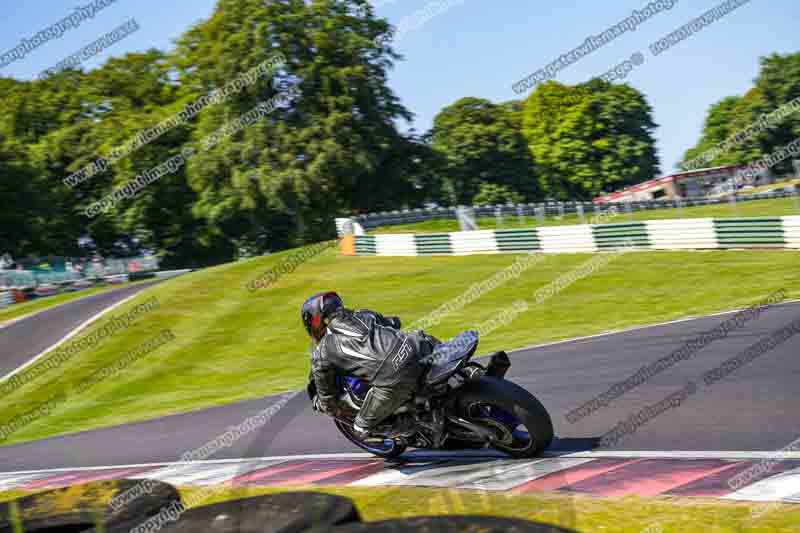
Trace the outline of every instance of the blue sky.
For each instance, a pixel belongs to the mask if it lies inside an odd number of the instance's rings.
[[[390,85],[416,117],[412,125],[419,133],[428,129],[438,110],[467,95],[502,102],[516,97],[511,85],[584,42],[589,35],[596,35],[648,5],[648,0],[448,0],[453,6],[404,35],[397,48],[404,58],[390,75]],[[644,93],[653,108],[662,174],[671,172],[684,151],[697,141],[708,106],[727,95],[744,94],[758,73],[758,58],[774,52],[785,54],[800,51],[800,0],[753,0],[688,39],[657,56],[650,54],[648,46],[716,5],[718,0],[679,0],[671,10],[664,11],[558,73],[555,80],[571,85],[601,74],[638,51],[644,55],[644,63],[633,70],[624,81]],[[1,75],[29,79],[134,16],[141,29],[86,63],[88,67],[99,65],[110,56],[155,47],[167,50],[185,29],[210,15],[216,0],[119,0],[89,19],[0,70]],[[9,0],[0,23],[0,54],[75,11],[75,7],[88,4],[89,0]],[[377,0],[377,12],[396,25],[434,0]]]

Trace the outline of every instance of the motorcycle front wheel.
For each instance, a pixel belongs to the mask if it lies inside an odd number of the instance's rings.
[[[407,445],[402,441],[398,439],[391,439],[380,437],[369,437],[363,440],[354,433],[352,426],[335,419],[334,423],[339,431],[352,443],[362,449],[377,456],[384,458],[393,458],[398,456],[405,452]]]

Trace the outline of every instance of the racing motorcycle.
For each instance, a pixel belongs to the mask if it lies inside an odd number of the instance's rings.
[[[344,376],[337,377],[340,405],[345,406],[344,414],[334,419],[337,429],[353,444],[375,455],[386,458],[398,457],[409,447],[428,449],[461,449],[490,447],[515,458],[528,458],[537,456],[549,446],[553,438],[553,426],[548,412],[538,400],[525,389],[503,378],[511,365],[508,356],[502,351],[492,355],[485,366],[471,360],[478,346],[478,333],[473,331],[466,331],[450,341],[436,345],[432,354],[420,360],[424,369],[418,389],[414,396],[383,423],[361,439],[353,429],[353,422],[370,387],[368,383],[356,377]],[[412,428],[399,434],[392,429],[400,416],[410,416],[413,421]],[[311,380],[306,389],[312,403],[316,394],[315,384]]]

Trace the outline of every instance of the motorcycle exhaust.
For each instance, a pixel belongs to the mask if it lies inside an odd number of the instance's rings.
[[[448,420],[453,423],[461,426],[473,432],[491,444],[497,440],[497,436],[492,430],[459,417],[447,416]]]
[[[492,377],[499,378],[503,378],[511,365],[509,358],[505,351],[498,351],[491,356],[490,362],[486,370],[486,375]]]

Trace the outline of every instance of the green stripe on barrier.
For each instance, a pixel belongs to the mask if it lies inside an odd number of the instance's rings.
[[[713,235],[720,248],[786,248],[787,239],[797,239],[794,229],[784,228],[785,217],[738,217],[734,218],[712,219]],[[653,243],[650,239],[658,236],[659,247],[669,246],[671,234],[676,234],[676,247],[681,247],[682,241],[693,242],[690,237],[682,239],[682,229],[653,227],[644,222],[623,222],[623,223],[591,225],[593,243],[599,249],[605,250],[630,246],[637,248],[651,248]],[[525,228],[501,229],[492,231],[498,252],[514,253],[541,250],[542,246],[537,228]],[[453,254],[452,238],[450,233],[412,235],[417,255]],[[360,255],[376,255],[378,251],[375,235],[362,235],[355,238],[356,253]],[[703,233],[698,239],[706,240],[707,219],[703,219],[703,227],[686,226],[686,231]],[[482,250],[486,244],[481,237],[476,239],[484,244],[476,246]],[[564,245],[574,237],[565,235]]]
[[[717,241],[721,247],[762,247],[767,248],[782,247],[786,244],[783,223],[783,219],[779,217],[754,217],[752,218],[736,218],[714,219],[714,225]]]
[[[521,228],[519,229],[495,230],[494,233],[498,251],[503,252],[528,251],[540,250],[541,246],[536,228]]]
[[[608,229],[640,227],[645,227],[645,222],[626,222],[624,223],[598,224],[592,225],[592,229]]]
[[[377,247],[376,240],[375,236],[371,235],[360,235],[355,237],[355,247],[357,255],[376,255],[377,251]]]
[[[593,225],[592,228],[593,239],[596,246],[600,249],[620,248],[628,246],[632,246],[638,248],[645,248],[651,246],[650,238],[647,226],[644,222],[628,222],[613,224]]]
[[[714,218],[713,220],[715,224],[726,224],[745,223],[766,222],[782,224],[782,217],[749,217],[745,218],[741,217],[732,217],[730,218]]]
[[[435,234],[415,234],[414,238],[417,254],[422,255],[445,254],[452,255],[452,247],[449,233],[437,233]]]

